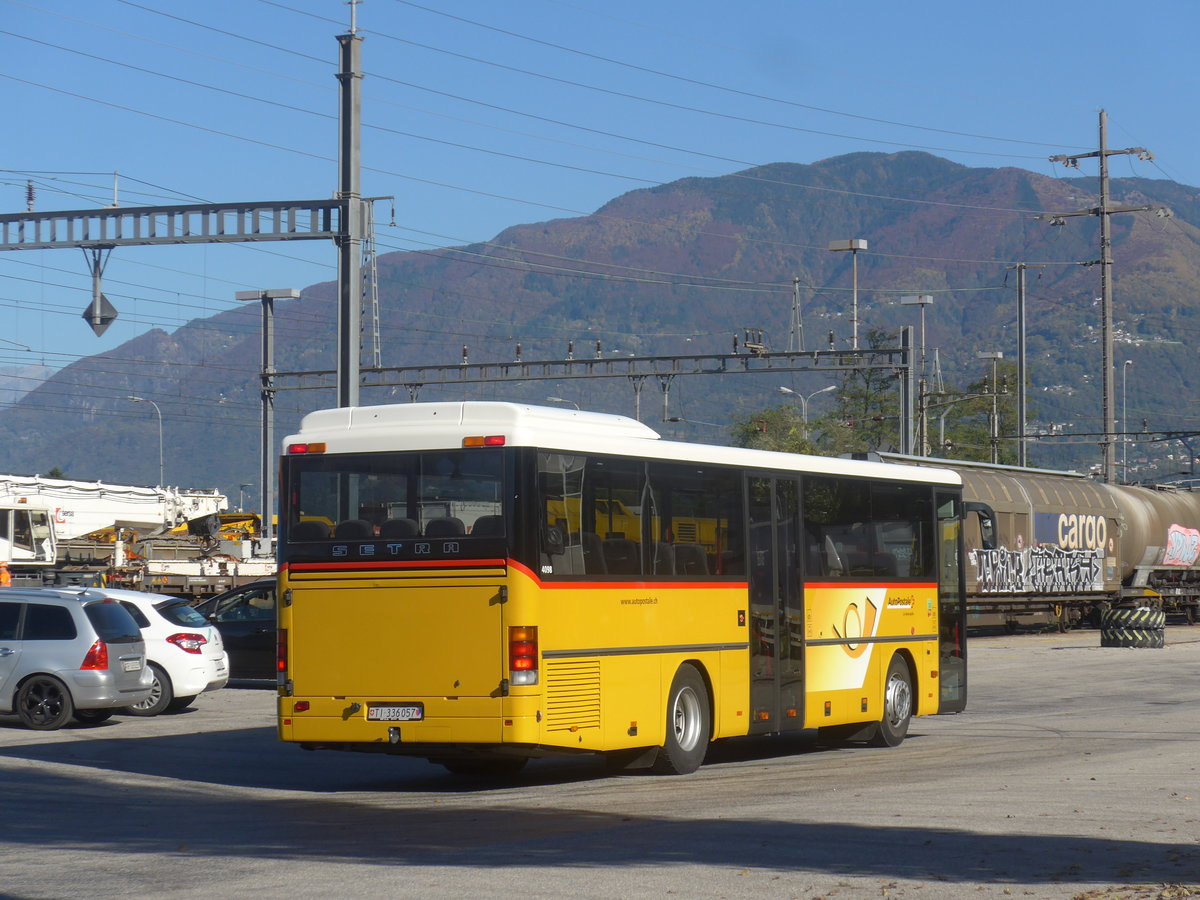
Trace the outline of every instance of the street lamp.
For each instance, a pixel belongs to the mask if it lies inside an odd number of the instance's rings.
[[[559,397],[553,396],[549,396],[544,398],[549,402],[568,404],[568,403],[575,407],[576,411],[580,409],[579,405],[574,401]]]
[[[864,239],[830,241],[827,248],[830,252],[849,251],[852,256],[852,349],[858,350],[858,280],[857,251],[868,249],[868,242]]]
[[[1125,480],[1129,482],[1129,476],[1127,459],[1128,427],[1126,397],[1128,368],[1133,365],[1133,360],[1125,360],[1122,369],[1122,414],[1121,418],[1122,446],[1122,473]]]
[[[158,486],[163,488],[164,484],[163,463],[163,427],[161,410],[156,402],[139,396],[127,396],[126,399],[133,402],[141,402],[150,403],[155,409],[158,419],[159,453],[159,473]]]
[[[807,395],[802,394],[791,389],[785,386],[778,386],[779,393],[799,399],[801,403],[802,422],[804,427],[804,436],[807,440],[808,422],[808,405],[811,398],[819,394],[828,392],[836,389],[836,385],[830,384]]]
[[[1003,358],[1003,351],[980,351],[976,353],[976,359],[985,360],[991,359],[992,364],[992,380],[990,392],[992,404],[990,427],[991,461],[994,465],[999,463],[999,421],[997,405],[998,390],[997,375],[997,369],[998,361]]]

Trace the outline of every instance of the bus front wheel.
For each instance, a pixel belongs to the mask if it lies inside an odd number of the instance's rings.
[[[666,738],[652,769],[657,774],[681,775],[690,774],[699,768],[706,754],[712,731],[712,726],[708,694],[704,680],[693,666],[684,664],[677,672],[672,683],[667,705]]]
[[[901,656],[895,654],[890,663],[884,689],[884,707],[882,719],[878,724],[876,733],[871,742],[874,746],[891,747],[899,745],[905,738],[912,718],[914,699],[911,677],[907,664]]]

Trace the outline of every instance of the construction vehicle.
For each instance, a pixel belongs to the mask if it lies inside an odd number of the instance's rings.
[[[254,513],[227,513],[228,499],[217,491],[121,485],[30,476],[0,475],[0,562],[8,562],[13,584],[104,584],[200,599],[275,573],[272,546],[260,539],[260,518]]]

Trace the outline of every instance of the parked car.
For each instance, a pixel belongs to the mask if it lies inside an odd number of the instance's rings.
[[[231,679],[276,679],[277,634],[276,617],[276,579],[264,579],[235,588],[204,601],[195,608],[219,630],[229,656]]]
[[[35,730],[56,730],[72,720],[94,724],[108,719],[121,707],[146,701],[152,691],[152,675],[145,658],[145,644],[135,621],[116,599],[95,589],[7,587],[0,589],[0,713],[15,713],[24,725]]]
[[[153,685],[150,697],[139,703],[126,706],[121,712],[137,716],[152,716],[185,708],[201,693],[225,687],[229,678],[228,661],[220,632],[184,598],[127,590],[104,589],[104,593],[117,599],[139,625],[146,647],[147,664],[153,675]]]

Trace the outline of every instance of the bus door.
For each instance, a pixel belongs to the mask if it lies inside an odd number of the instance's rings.
[[[939,627],[939,712],[956,712],[965,708],[967,692],[967,677],[965,631],[966,623],[964,578],[961,565],[963,546],[961,522],[963,518],[962,501],[955,493],[939,491],[936,498],[938,523],[937,536]]]
[[[798,486],[795,478],[750,478],[748,521],[748,568],[751,626],[750,664],[751,668],[749,734],[800,730],[803,726],[803,647],[804,627],[798,545]]]

